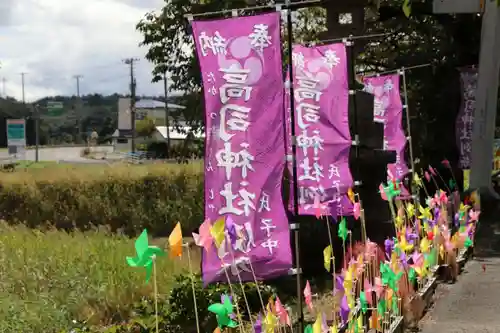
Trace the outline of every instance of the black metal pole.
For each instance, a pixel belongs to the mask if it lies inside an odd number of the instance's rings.
[[[289,90],[290,94],[291,141],[292,147],[292,169],[293,191],[293,205],[294,211],[293,222],[291,225],[291,230],[293,230],[295,249],[295,260],[297,295],[298,317],[298,331],[303,333],[304,321],[303,304],[301,271],[300,258],[300,226],[298,218],[299,218],[299,200],[297,162],[296,158],[297,154],[295,124],[295,106],[293,84],[294,76],[292,56],[293,42],[293,29],[290,5],[290,0],[286,0],[288,45]]]
[[[352,115],[353,122],[352,131],[354,136],[353,140],[355,143],[355,159],[356,163],[355,170],[354,183],[354,187],[359,194],[359,189],[360,181],[356,180],[360,177],[359,156],[359,139],[358,112],[356,96],[356,82],[355,59],[356,59],[354,47],[354,41],[350,38],[346,40],[345,39],[344,43],[346,47],[346,54],[348,61],[347,72],[348,70],[349,106],[350,112]]]

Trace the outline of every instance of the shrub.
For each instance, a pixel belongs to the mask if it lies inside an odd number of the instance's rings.
[[[196,333],[196,322],[191,277],[188,273],[176,275],[173,286],[167,299],[159,305],[159,327],[161,332],[170,333]],[[216,284],[203,288],[200,275],[194,275],[195,291],[200,327],[202,332],[211,332],[217,327],[215,316],[207,311],[209,305],[220,302],[222,294],[231,295],[231,290],[227,284]],[[110,327],[104,332],[109,333],[126,333],[139,332],[144,333],[155,332],[155,323],[154,300],[150,298],[137,303],[134,311],[136,316],[128,322]],[[256,283],[244,283],[243,287],[252,315],[258,313],[262,307],[259,296],[260,291],[265,305],[270,297],[275,294],[275,289],[260,283],[258,292]],[[248,311],[244,299],[241,285],[233,283],[232,288],[238,300],[237,304],[233,300],[233,305],[237,306],[243,319],[248,321]]]
[[[182,223],[183,229],[189,231],[197,227],[203,218],[203,177],[201,164],[183,166],[160,164],[161,165],[103,167],[49,168],[4,175],[0,189],[0,217],[11,223],[25,222],[30,227],[42,227],[51,225],[68,230],[75,227],[85,231],[95,226],[106,225],[113,231],[120,230],[129,235],[134,235],[146,228],[154,235],[167,235],[178,221]]]

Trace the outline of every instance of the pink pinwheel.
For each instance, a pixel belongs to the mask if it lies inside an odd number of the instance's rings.
[[[384,290],[384,286],[380,277],[375,277],[374,282],[375,282],[375,286],[373,287],[373,291],[375,291],[377,298],[380,298]]]
[[[447,168],[451,168],[450,163],[447,159],[444,159],[441,163],[443,166]]]
[[[429,166],[428,169],[433,176],[436,176],[436,172],[432,166]]]
[[[365,244],[365,256],[371,258],[375,257],[377,255],[378,245],[368,239],[367,240]]]
[[[434,197],[430,199],[428,204],[430,208],[440,207],[440,199],[437,193],[436,193]]]
[[[213,238],[210,232],[211,226],[210,220],[208,219],[207,219],[200,225],[199,230],[199,234],[193,233],[192,233],[194,241],[197,246],[202,247],[204,248],[206,252],[208,252],[213,242]]]
[[[373,301],[372,296],[372,291],[374,291],[372,286],[368,280],[368,279],[365,278],[364,283],[364,288],[366,299],[368,304],[372,305]]]
[[[353,210],[354,218],[357,220],[359,220],[360,216],[360,211],[361,209],[360,204],[359,202],[355,202],[353,206]]]
[[[424,173],[424,176],[429,183],[431,179],[431,178],[428,172],[426,170]]]
[[[380,194],[382,199],[386,201],[388,201],[387,195],[385,191],[384,187],[381,183],[379,186],[379,188]]]
[[[314,198],[313,207],[315,213],[315,217],[318,219],[325,215],[326,210],[326,206],[323,204],[321,202],[319,193],[316,193]]]
[[[305,300],[305,302],[310,311],[314,310],[313,309],[312,296],[311,289],[309,281],[307,281],[303,292]]]
[[[448,198],[446,192],[441,190],[439,195],[439,199],[440,203],[446,205],[448,202]]]
[[[472,209],[469,212],[469,221],[472,222],[478,221],[480,213],[480,211],[476,211]]]
[[[278,296],[276,299],[275,306],[275,310],[281,324],[291,326],[291,323],[289,315],[287,311],[282,304]]]
[[[421,267],[422,266],[424,262],[424,258],[422,254],[415,250],[411,257],[413,264],[409,266],[413,268],[417,267]]]

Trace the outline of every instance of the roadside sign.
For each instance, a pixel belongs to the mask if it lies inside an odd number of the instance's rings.
[[[26,128],[24,119],[7,119],[7,140],[8,146],[15,146],[26,147]]]
[[[484,2],[487,0],[433,0],[433,14],[461,14],[482,13],[484,10]]]
[[[47,108],[47,115],[52,116],[60,116],[62,115],[64,110],[64,106],[62,102],[56,101],[47,101],[46,110]]]

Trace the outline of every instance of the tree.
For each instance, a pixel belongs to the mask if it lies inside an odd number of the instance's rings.
[[[435,163],[446,157],[453,159],[457,157],[454,126],[460,100],[458,67],[478,63],[481,18],[474,15],[430,15],[425,6],[416,6],[409,20],[401,10],[402,0],[386,0],[381,2],[380,14],[365,23],[366,33],[390,33],[386,37],[373,40],[367,44],[357,60],[357,70],[373,70],[377,72],[416,65],[431,63],[429,67],[414,70],[407,73],[407,81],[409,105],[412,116],[411,132],[415,149],[415,156],[420,157],[423,163]],[[143,37],[142,45],[148,47],[147,57],[155,66],[153,73],[157,82],[166,70],[172,75],[170,89],[184,91],[187,95],[184,104],[187,108],[186,120],[192,125],[202,124],[203,114],[201,82],[199,66],[196,58],[193,53],[193,44],[185,14],[200,11],[200,5],[194,5],[188,0],[170,0],[160,13],[148,13],[137,26]],[[320,8],[302,9],[294,18],[294,41],[299,42],[316,40],[319,33],[326,28],[325,11]],[[245,1],[229,0],[213,0],[204,6],[203,11],[213,11],[244,6]],[[281,39],[286,42],[286,35]],[[256,1],[259,4],[266,1]]]
[[[186,93],[179,103],[186,106],[183,116],[188,125],[196,129],[203,123],[203,100],[201,84],[201,74],[198,61],[193,51],[194,46],[189,23],[183,15],[191,13],[206,12],[245,7],[251,2],[247,0],[210,0],[204,1],[203,5],[197,4],[192,4],[192,0],[166,0],[164,8],[160,11],[147,13],[143,19],[137,24],[137,29],[143,36],[142,46],[149,47],[145,57],[154,64],[153,75],[153,83],[162,80],[165,72],[170,73],[169,91],[181,91]],[[325,11],[321,8],[301,9],[295,17],[294,26],[298,34],[296,37],[297,41],[309,41],[316,40],[318,33],[324,30],[326,20]],[[252,0],[251,5],[260,5],[270,3],[266,0]]]
[[[138,136],[143,137],[149,137],[154,133],[155,129],[155,124],[154,119],[153,119],[149,117],[145,117],[144,119],[136,121],[136,132]]]

